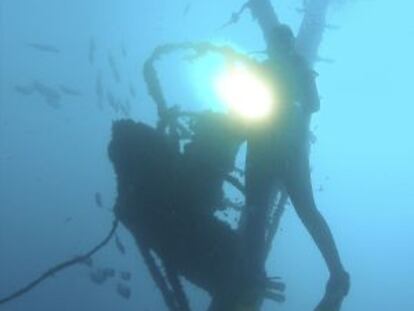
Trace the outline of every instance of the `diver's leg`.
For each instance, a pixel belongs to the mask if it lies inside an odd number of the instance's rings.
[[[349,276],[346,272],[341,262],[338,251],[331,232],[325,220],[316,207],[313,195],[310,172],[309,161],[306,149],[304,148],[292,156],[290,164],[285,173],[285,185],[294,207],[300,219],[312,237],[323,256],[330,273],[330,279],[327,285],[325,296],[319,305],[316,310],[321,311],[334,311],[339,310],[343,298],[347,295],[349,288]]]

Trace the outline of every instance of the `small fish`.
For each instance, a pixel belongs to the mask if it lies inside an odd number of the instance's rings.
[[[129,118],[130,116],[130,114],[128,110],[124,108],[126,107],[122,106],[121,107],[120,109],[125,118]]]
[[[120,275],[119,273],[121,279],[125,281],[127,281],[131,280],[131,273],[127,271],[122,271],[121,273],[120,271]]]
[[[60,91],[66,95],[73,96],[78,96],[82,95],[81,92],[75,89],[67,87],[64,85],[59,85],[59,87]]]
[[[58,108],[60,107],[60,103],[61,97],[58,91],[53,88],[46,85],[38,81],[34,81],[33,83],[33,87],[45,100],[48,105],[54,108]]]
[[[60,106],[60,96],[59,98],[57,97],[45,97],[45,100],[48,105],[53,108],[56,109],[60,108],[61,104]]]
[[[117,286],[117,293],[122,297],[125,299],[129,299],[131,295],[131,291],[130,287],[125,284],[121,283],[118,283]]]
[[[95,90],[98,101],[97,100],[98,107],[101,111],[103,108],[103,89],[102,80],[102,76],[101,72],[99,72],[96,77],[95,88]]]
[[[335,60],[331,58],[317,57],[317,60],[315,61],[328,64],[334,64],[335,62]]]
[[[88,59],[90,64],[93,65],[95,60],[96,46],[95,40],[94,37],[91,37],[89,42]]]
[[[241,10],[238,12],[236,12],[232,13],[231,17],[230,17],[229,21],[228,21],[221,26],[218,30],[222,30],[232,25],[237,23],[239,21],[241,12],[243,11]]]
[[[127,57],[127,50],[124,43],[121,45],[121,50],[123,57]]]
[[[130,83],[129,88],[130,95],[134,98],[136,98],[136,91],[133,85],[131,84],[133,83]]]
[[[0,154],[0,160],[10,160],[14,158],[14,155],[9,153],[4,153],[6,154]]]
[[[108,91],[106,95],[107,95],[107,99],[108,103],[117,114],[119,111],[119,105],[118,101],[115,100],[115,98],[112,93]]]
[[[39,51],[51,53],[55,53],[56,54],[60,53],[60,51],[57,47],[50,45],[46,44],[34,43],[28,43],[27,45],[30,47]]]
[[[125,248],[118,235],[117,236],[116,234],[115,239],[116,246],[119,252],[120,252],[123,256],[126,252]]]
[[[103,207],[102,197],[100,193],[101,192],[96,192],[94,196],[95,202],[96,205],[101,208]]]
[[[112,268],[104,268],[103,267],[102,272],[105,276],[106,278],[110,278],[115,276],[115,270]]]
[[[130,100],[127,99],[125,102],[125,107],[129,112],[131,109],[131,107]]]
[[[342,28],[338,25],[330,24],[325,24],[325,28],[328,30],[338,30]]]
[[[186,4],[183,11],[183,15],[184,17],[187,16],[187,15],[191,9],[192,5],[192,3],[190,2]]]
[[[305,14],[307,10],[305,10],[307,9],[303,7],[299,7],[295,9],[296,12],[300,14]]]
[[[89,276],[92,282],[96,284],[102,284],[107,280],[107,276],[105,274],[102,269],[98,269],[90,272]]]
[[[14,88],[16,92],[17,92],[22,95],[26,95],[25,96],[33,94],[34,90],[35,91],[34,87],[30,86],[22,86],[16,85]]]
[[[317,191],[322,192],[324,191],[324,189],[322,185],[320,185]]]
[[[108,56],[108,63],[109,63],[112,74],[114,80],[118,83],[121,81],[121,78],[116,61],[115,60],[115,59],[111,53],[109,53]]]
[[[66,224],[72,221],[72,217],[66,217],[64,221],[65,225]]]
[[[120,109],[123,114],[126,118],[129,118],[130,116],[130,105],[129,100],[126,100],[125,104],[120,106]]]
[[[315,144],[317,141],[317,137],[313,131],[309,131],[309,141],[311,144]]]

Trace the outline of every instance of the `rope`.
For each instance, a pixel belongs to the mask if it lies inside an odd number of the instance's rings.
[[[108,243],[113,236],[117,228],[118,224],[118,220],[117,219],[113,221],[113,225],[111,230],[107,236],[96,246],[88,252],[83,255],[78,256],[70,260],[68,260],[56,265],[45,272],[36,279],[31,282],[25,286],[11,294],[5,297],[0,299],[0,304],[4,304],[21,296],[25,294],[33,289],[38,285],[47,279],[59,272],[74,265],[83,263],[89,258],[97,252]]]

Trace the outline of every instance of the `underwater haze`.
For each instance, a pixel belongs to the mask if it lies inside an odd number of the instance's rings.
[[[83,254],[100,242],[110,231],[114,217],[112,210],[117,196],[116,176],[107,152],[113,120],[128,118],[156,126],[157,111],[143,78],[143,65],[157,46],[167,43],[208,41],[217,44],[227,44],[246,54],[265,49],[265,42],[257,22],[246,10],[236,23],[221,28],[245,1],[193,0],[1,0],[0,5],[0,299],[21,288],[56,264]],[[414,2],[407,0],[330,0],[330,6],[315,68],[322,107],[313,117],[311,128],[316,138],[311,148],[312,179],[317,206],[329,224],[345,267],[351,276],[351,289],[342,306],[342,311],[414,311],[414,95],[413,91],[414,53]],[[0,306],[3,311],[64,310],[124,310],[163,311],[168,309],[144,262],[131,234],[121,225],[114,238],[88,261],[57,273],[26,294]],[[286,286],[286,302],[279,304],[266,300],[261,311],[312,311],[323,295],[328,274],[323,258],[291,206],[287,206],[271,253],[266,264],[268,275],[281,277]],[[214,88],[214,82],[223,65],[219,58],[206,55],[191,61],[185,59],[185,51],[162,57],[156,65],[168,106],[178,105],[185,111],[224,110]],[[297,33],[303,14],[303,1],[273,0],[272,4],[280,20]],[[191,310],[207,310],[210,298],[203,290],[183,279]]]

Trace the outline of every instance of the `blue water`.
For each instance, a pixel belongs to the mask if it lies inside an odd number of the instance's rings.
[[[124,103],[129,97],[132,118],[154,124],[156,119],[155,108],[147,93],[142,76],[142,65],[154,47],[161,43],[208,40],[219,43],[228,43],[242,51],[263,50],[264,42],[258,27],[246,12],[238,24],[220,31],[216,30],[242,5],[242,1],[130,0],[2,0],[0,4],[0,298],[16,290],[56,263],[84,252],[101,240],[110,229],[113,217],[111,210],[116,194],[115,176],[106,152],[112,121],[123,117],[109,106],[105,96],[108,91]],[[414,311],[414,225],[414,147],[412,136],[414,132],[414,96],[412,84],[414,41],[413,2],[406,0],[343,0],[328,15],[329,24],[339,25],[338,29],[325,31],[319,55],[335,60],[332,64],[318,63],[315,68],[319,74],[318,85],[322,99],[320,112],[315,115],[312,127],[318,140],[312,148],[313,179],[318,207],[330,225],[344,263],[352,278],[351,291],[343,306],[343,311]],[[22,297],[0,307],[4,311],[61,310],[166,310],[160,294],[148,273],[130,234],[120,227],[119,236],[126,249],[126,255],[120,254],[113,241],[93,258],[95,265],[131,272],[131,299],[125,299],[116,293],[118,276],[99,286],[90,281],[87,266],[76,266],[57,275]],[[282,276],[287,285],[287,300],[282,306],[267,302],[262,310],[301,311],[312,310],[322,295],[328,274],[322,258],[293,210],[289,207],[283,219],[282,228],[275,241],[277,245],[267,263],[269,274]],[[205,59],[193,64],[185,63],[176,55],[162,60],[158,67],[164,89],[171,104],[178,104],[188,109],[221,109],[210,83],[220,64],[216,59]],[[37,92],[26,96],[14,87],[31,85],[33,80],[58,90],[60,84],[78,91],[79,95],[61,95],[58,109],[54,108]],[[301,1],[273,1],[281,20],[297,30],[301,17],[296,11]],[[193,310],[204,310],[209,300],[204,292],[186,283]],[[99,109],[95,90],[96,78],[100,71],[104,90],[103,109]],[[109,54],[115,60],[121,81],[115,81],[108,60]],[[91,40],[95,42],[96,51],[92,65],[88,58]],[[59,52],[33,47],[30,43],[54,46]],[[103,207],[96,206],[93,195],[101,192]],[[136,91],[136,99],[129,94],[130,84]]]

